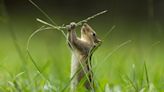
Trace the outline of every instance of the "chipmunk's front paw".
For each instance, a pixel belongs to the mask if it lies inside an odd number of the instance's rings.
[[[66,25],[67,30],[70,31],[76,28],[77,24],[74,22],[72,22],[68,25]]]

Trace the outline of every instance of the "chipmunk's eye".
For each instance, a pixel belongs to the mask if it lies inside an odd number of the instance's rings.
[[[96,36],[96,34],[94,33],[91,34],[94,36]]]

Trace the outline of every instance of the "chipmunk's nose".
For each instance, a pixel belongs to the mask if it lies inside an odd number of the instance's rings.
[[[96,39],[95,43],[97,43],[101,44],[103,42],[99,39]]]

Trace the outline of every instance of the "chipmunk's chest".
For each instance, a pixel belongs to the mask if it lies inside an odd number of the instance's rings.
[[[72,59],[77,62],[77,61],[81,61],[81,62],[85,60],[88,56],[89,52],[88,50],[83,50],[83,52],[77,50],[73,50],[75,51],[72,51]]]

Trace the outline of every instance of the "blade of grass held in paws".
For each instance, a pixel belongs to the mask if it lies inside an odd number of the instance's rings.
[[[88,17],[88,18],[78,22],[77,23],[78,26],[83,25],[81,24],[85,23],[94,18],[107,12],[107,10],[105,10],[103,11],[98,13],[92,16]]]
[[[65,29],[65,27],[57,26],[55,26],[49,23],[38,18],[36,18],[37,21],[43,24],[51,27],[58,30],[61,29]]]

